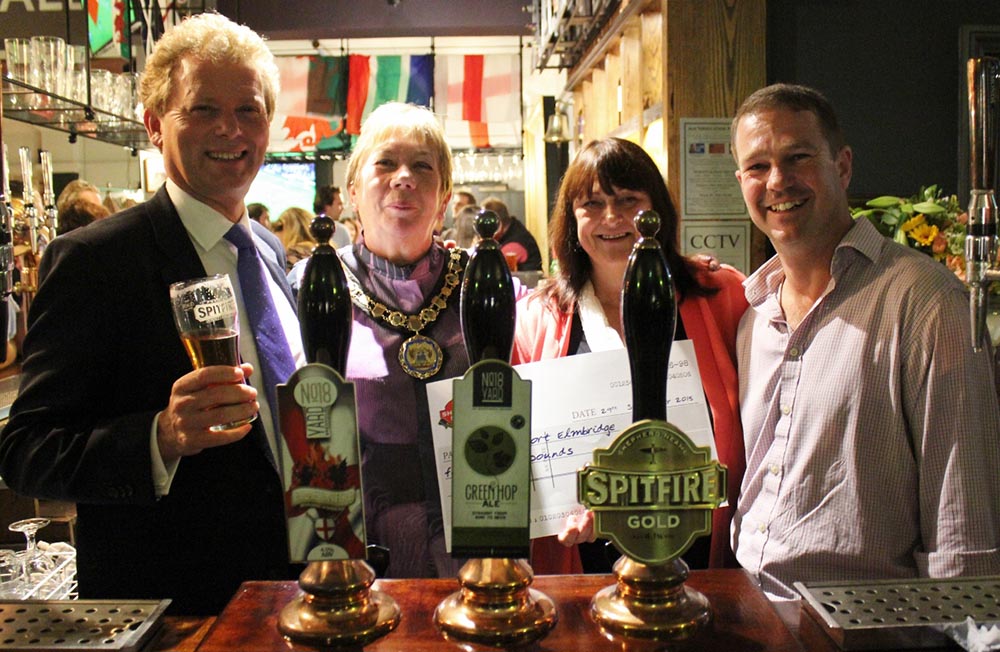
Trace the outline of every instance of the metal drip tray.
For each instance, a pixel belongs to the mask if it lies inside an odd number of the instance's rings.
[[[980,578],[882,580],[848,584],[830,582],[804,583],[798,582],[793,585],[804,597],[806,610],[843,650],[868,650],[888,648],[921,648],[954,645],[940,630],[941,626],[962,624],[969,616],[980,624],[1000,622],[1000,577],[978,577]]]
[[[12,602],[0,602],[0,649],[14,651],[89,651],[93,650],[136,651],[149,640],[159,627],[163,613],[171,601],[136,601],[68,600],[28,600]]]

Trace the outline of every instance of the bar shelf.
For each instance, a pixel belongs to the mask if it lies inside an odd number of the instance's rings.
[[[128,148],[135,154],[138,150],[150,147],[144,124],[134,119],[123,116],[43,90],[20,80],[4,77],[2,90],[3,104],[3,117],[68,133],[71,144],[83,137]],[[32,102],[32,97],[42,99],[38,102]]]

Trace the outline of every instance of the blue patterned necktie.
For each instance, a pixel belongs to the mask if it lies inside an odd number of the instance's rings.
[[[265,392],[275,428],[275,438],[281,437],[278,428],[278,408],[276,394],[276,385],[287,381],[296,368],[277,310],[273,302],[264,267],[250,233],[236,223],[223,237],[238,249],[237,271],[245,310],[255,339]]]

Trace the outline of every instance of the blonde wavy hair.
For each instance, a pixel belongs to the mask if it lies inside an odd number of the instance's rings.
[[[236,63],[248,66],[258,71],[264,92],[264,98],[268,120],[274,116],[275,99],[280,87],[279,72],[273,55],[261,37],[248,27],[240,25],[217,13],[205,13],[190,17],[168,30],[158,42],[146,62],[140,81],[139,95],[144,107],[157,116],[165,115],[170,95],[173,72],[184,58],[190,56],[206,61]]]
[[[451,193],[453,185],[452,178],[453,165],[451,151],[446,141],[443,129],[439,120],[429,109],[415,105],[397,102],[389,102],[378,107],[369,115],[362,126],[360,134],[351,154],[346,172],[347,187],[355,185],[359,179],[360,169],[373,150],[392,138],[413,141],[429,147],[436,156],[441,183],[441,191],[443,196]]]
[[[278,220],[282,228],[278,233],[286,249],[303,243],[316,243],[309,230],[314,215],[305,209],[297,207],[290,207],[280,213]]]

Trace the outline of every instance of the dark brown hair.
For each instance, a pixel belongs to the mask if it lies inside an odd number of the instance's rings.
[[[834,157],[846,144],[844,135],[840,127],[833,107],[823,94],[812,88],[800,85],[778,83],[759,89],[746,98],[738,109],[731,124],[731,143],[733,156],[736,157],[735,140],[736,133],[740,120],[746,116],[777,109],[811,112],[816,116],[831,153]]]
[[[590,143],[581,150],[564,174],[549,225],[549,240],[553,256],[558,264],[558,271],[541,290],[542,296],[558,305],[560,310],[566,311],[578,300],[581,290],[590,277],[592,265],[589,257],[579,244],[573,200],[590,194],[596,181],[605,194],[613,194],[615,188],[644,191],[650,195],[652,207],[661,217],[661,226],[657,235],[669,266],[675,286],[680,295],[709,295],[716,290],[699,285],[688,260],[678,252],[678,216],[662,176],[654,161],[641,147],[629,141],[617,138],[604,138]]]
[[[318,187],[314,200],[314,213],[318,214],[322,212],[325,207],[334,203],[336,197],[340,192],[339,187],[328,185],[323,185]]]
[[[507,206],[500,198],[491,196],[483,200],[481,207],[496,213],[502,227],[505,227],[511,223],[511,217]]]

